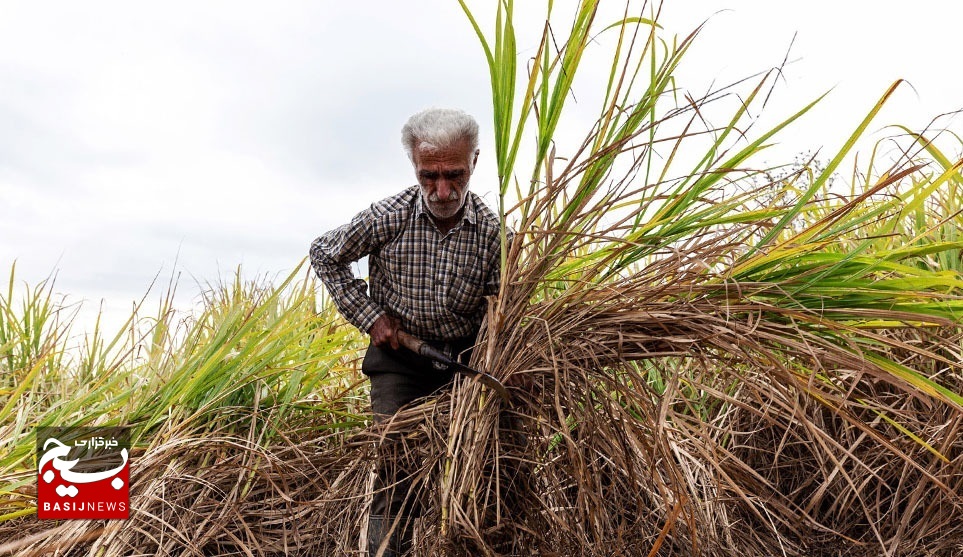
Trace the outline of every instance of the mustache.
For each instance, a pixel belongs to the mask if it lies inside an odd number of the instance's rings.
[[[448,202],[457,201],[460,199],[458,192],[452,190],[448,198],[444,201]],[[429,195],[428,200],[431,202],[440,202],[442,201],[439,197],[435,191]]]

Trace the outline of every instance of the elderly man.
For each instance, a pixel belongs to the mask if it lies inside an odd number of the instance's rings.
[[[373,204],[344,225],[317,238],[310,247],[311,262],[345,319],[371,336],[361,369],[369,378],[372,409],[376,420],[382,421],[407,404],[448,385],[454,374],[401,347],[397,332],[405,330],[453,356],[467,358],[485,311],[485,297],[498,291],[500,248],[498,218],[468,186],[478,158],[478,124],[471,116],[459,110],[431,109],[413,115],[402,128],[402,143],[412,163],[418,184]],[[401,555],[410,546],[411,518],[419,512],[404,471],[396,471],[389,458],[380,458],[376,473],[376,487],[369,514],[368,553],[373,556],[384,541],[385,555]],[[349,265],[367,255],[370,286],[352,274]]]

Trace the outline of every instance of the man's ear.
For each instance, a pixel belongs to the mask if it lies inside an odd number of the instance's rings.
[[[477,165],[477,162],[480,151],[480,149],[476,149],[473,156],[471,167],[471,171],[473,172]]]

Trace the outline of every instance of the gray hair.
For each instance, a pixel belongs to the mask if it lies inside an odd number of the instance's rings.
[[[455,109],[431,108],[417,113],[410,117],[402,129],[402,143],[409,158],[412,162],[414,150],[423,146],[436,149],[450,147],[462,141],[467,141],[470,146],[470,153],[474,153],[478,147],[479,126],[474,118],[463,111]]]

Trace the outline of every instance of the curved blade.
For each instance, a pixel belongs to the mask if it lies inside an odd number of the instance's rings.
[[[453,368],[457,371],[461,373],[475,378],[483,384],[496,392],[506,403],[509,402],[509,395],[506,388],[500,381],[490,374],[477,370],[456,362],[452,362]]]

